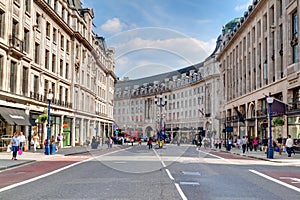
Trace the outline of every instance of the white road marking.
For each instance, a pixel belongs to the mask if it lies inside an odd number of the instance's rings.
[[[109,152],[105,154],[95,157],[90,158],[82,161],[76,162],[67,166],[58,169],[48,173],[38,176],[34,178],[30,179],[14,184],[1,188],[0,189],[0,193],[14,188],[28,183],[33,182],[37,180],[41,179],[54,174],[62,171],[75,166],[81,164],[85,162],[87,162],[100,157],[111,154],[116,152],[123,151],[126,149],[122,149],[117,151],[111,152]]]
[[[196,149],[198,152],[206,154],[220,159],[225,161],[226,162],[231,164],[235,164],[236,163],[232,162],[228,159],[226,159],[222,157],[212,154],[208,153],[198,149],[197,147]]]
[[[182,199],[183,200],[187,200],[187,198],[181,189],[178,183],[175,183],[175,185]]]
[[[181,172],[185,175],[198,176],[200,176],[200,173],[198,172],[189,172],[183,171]]]
[[[180,185],[201,185],[197,182],[180,182]]]
[[[282,185],[286,187],[294,190],[298,192],[300,192],[300,188],[298,188],[294,186],[290,185],[286,183],[276,179],[264,174],[259,172],[255,170],[248,170],[251,172],[265,178],[274,182]]]
[[[175,180],[168,169],[166,169],[166,166],[164,162],[158,154],[154,148],[153,150],[155,153],[158,159],[161,161],[162,165],[165,169],[170,179],[173,181]],[[185,195],[179,185],[180,184],[174,183],[176,187],[176,188],[180,195],[182,199],[183,200],[187,200],[186,196]]]
[[[166,171],[170,179],[173,181],[175,180],[174,177],[173,177],[168,169],[166,169]]]
[[[117,164],[123,164],[127,162],[120,161],[118,162],[113,162]]]
[[[300,179],[299,178],[287,177],[280,177],[280,179],[289,179],[293,181],[290,183],[300,183]]]

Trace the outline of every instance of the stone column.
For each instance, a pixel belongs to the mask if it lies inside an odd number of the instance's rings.
[[[79,135],[80,133],[79,137],[79,141],[80,145],[83,145],[85,141],[83,141],[83,132],[84,120],[82,117],[80,120],[80,131]]]
[[[72,118],[72,122],[71,133],[71,146],[74,147],[75,147],[75,137],[76,133],[75,132],[76,118],[74,118],[76,117]]]

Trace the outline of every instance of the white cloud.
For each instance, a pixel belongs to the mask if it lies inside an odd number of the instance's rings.
[[[247,11],[248,7],[248,6],[252,4],[252,0],[248,0],[248,2],[244,4],[240,5],[237,5],[235,8],[235,10],[239,12],[242,11]]]
[[[120,32],[127,28],[127,25],[126,24],[121,22],[120,19],[116,18],[114,18],[107,20],[102,26],[101,24],[101,29],[104,31],[108,33],[115,33]]]
[[[216,45],[216,40],[214,39],[207,41],[201,41],[195,38],[192,38],[170,29],[154,28],[144,28],[142,29],[137,29],[121,33],[113,37],[108,40],[109,46],[113,46],[116,50],[115,55],[116,68],[115,69],[116,74],[121,78],[124,76],[130,77],[132,79],[139,77],[147,77],[156,74],[163,73],[167,71],[171,71],[202,62],[212,53]]]

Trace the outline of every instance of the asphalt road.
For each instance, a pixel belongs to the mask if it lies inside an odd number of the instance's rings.
[[[300,168],[279,163],[275,163],[243,157],[226,153],[206,150],[199,151],[193,146],[170,146],[165,149],[150,150],[145,146],[135,146],[131,148],[103,155],[96,154],[90,155],[79,155],[62,160],[58,163],[49,161],[49,165],[59,165],[56,171],[36,177],[32,179],[28,177],[26,182],[19,181],[19,187],[15,184],[0,193],[0,199],[80,199],[164,199],[168,200],[189,199],[231,199],[264,199],[268,200],[293,199],[298,199],[300,194]],[[0,179],[8,181],[7,176],[23,176],[28,169],[22,166],[4,177],[0,175]],[[44,169],[49,166],[43,165]],[[69,163],[63,165],[64,161]]]

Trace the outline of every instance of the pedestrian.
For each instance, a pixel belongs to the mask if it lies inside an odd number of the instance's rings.
[[[110,137],[108,137],[106,141],[106,143],[109,149],[110,145]]]
[[[58,134],[56,140],[57,138],[57,145],[58,143],[57,147],[60,149],[62,146],[62,138],[60,133]]]
[[[20,148],[23,152],[24,150],[25,152],[24,147],[26,141],[25,134],[24,136],[23,132],[20,132],[19,136]]]
[[[19,142],[18,133],[16,132],[14,132],[14,134],[11,140],[13,154],[12,156],[12,160],[17,160],[17,151],[18,153],[20,143]]]
[[[36,152],[36,150],[39,145],[39,137],[37,133],[35,132],[34,131],[34,136],[32,138],[33,143],[34,147],[34,152]]]
[[[259,142],[258,138],[256,137],[253,141],[254,152],[255,151],[257,151]]]
[[[152,138],[151,136],[148,140],[148,143],[147,143],[149,147],[149,149],[152,149],[152,141],[153,143]]]
[[[262,141],[263,149],[262,149],[266,155],[267,152],[268,142],[268,140],[266,136],[265,136],[263,140]]]
[[[246,150],[247,141],[245,137],[244,135],[241,141],[242,145],[242,149],[244,155]]]
[[[246,136],[246,150],[248,153],[249,149],[249,138],[250,137]]]
[[[241,145],[242,145],[241,141],[240,136],[238,136],[236,144],[237,145],[236,148],[240,149]]]
[[[112,148],[113,143],[113,139],[111,138],[110,137],[109,144],[109,148]]]
[[[277,143],[276,143],[279,149],[279,155],[282,155],[282,143],[283,141],[282,136],[280,133],[277,139]]]
[[[222,145],[223,139],[219,139],[219,149],[221,149]]]
[[[227,149],[227,151],[230,151],[231,149],[232,143],[233,145],[233,140],[231,136],[228,140]]]
[[[288,137],[286,141],[286,152],[288,153],[288,157],[292,157],[291,156],[293,145],[293,140],[291,139],[291,135],[288,135]]]
[[[251,152],[253,149],[253,139],[251,138],[248,139],[248,145]]]

